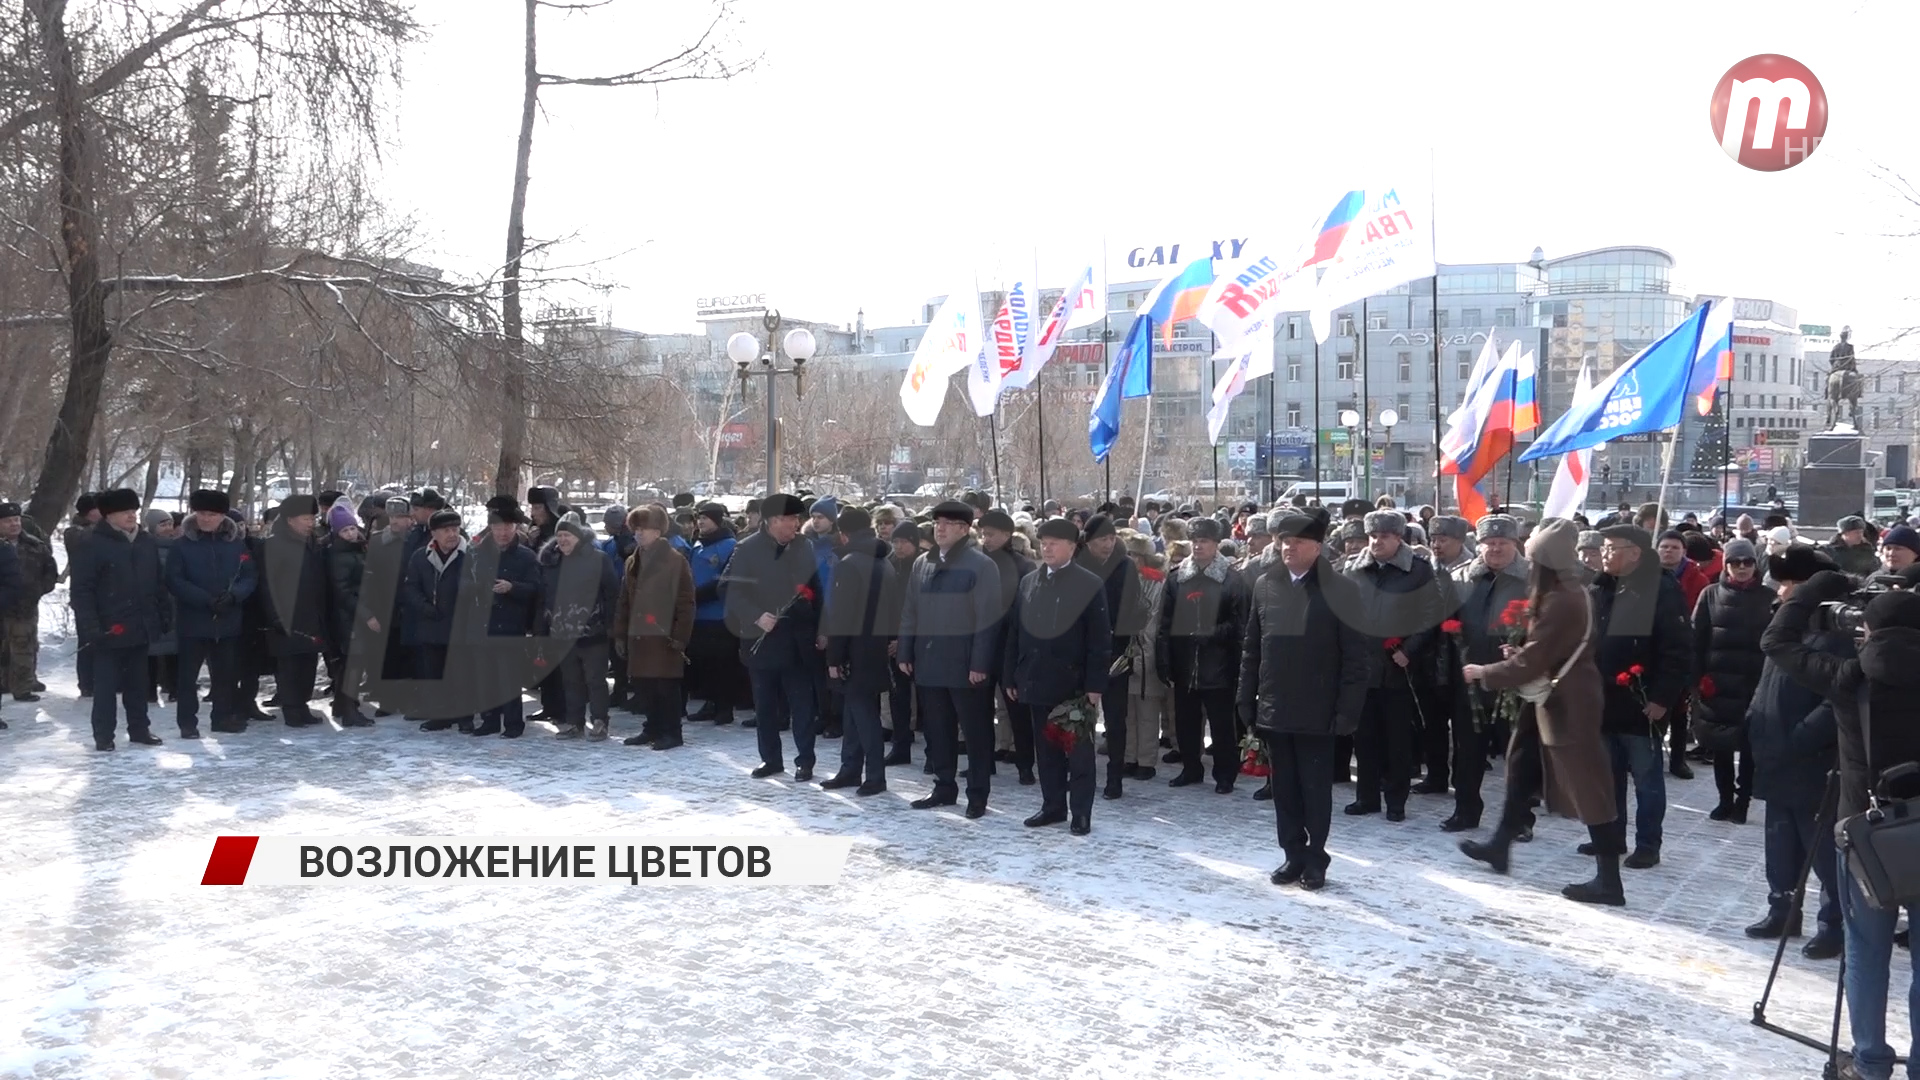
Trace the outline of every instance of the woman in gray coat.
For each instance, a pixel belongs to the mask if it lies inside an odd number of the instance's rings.
[[[1598,869],[1593,881],[1565,886],[1562,895],[1579,902],[1619,906],[1625,903],[1619,872],[1625,834],[1612,826],[1618,816],[1609,755],[1601,737],[1602,683],[1594,658],[1591,605],[1584,589],[1578,584],[1577,527],[1565,519],[1547,519],[1535,530],[1525,549],[1530,562],[1529,617],[1524,644],[1504,647],[1508,658],[1492,664],[1465,664],[1463,678],[1493,691],[1514,690],[1539,678],[1558,679],[1551,693],[1541,705],[1524,704],[1509,744],[1506,800],[1499,826],[1488,842],[1464,841],[1462,852],[1506,874],[1512,841],[1528,823],[1530,799],[1538,792],[1552,811],[1577,818],[1588,826]]]

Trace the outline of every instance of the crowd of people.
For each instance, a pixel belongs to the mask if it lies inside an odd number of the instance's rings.
[[[1344,815],[1404,823],[1411,795],[1451,796],[1447,833],[1480,829],[1489,760],[1506,755],[1504,800],[1489,834],[1460,848],[1503,874],[1542,806],[1585,823],[1595,876],[1562,891],[1577,902],[1624,905],[1622,871],[1661,863],[1668,778],[1710,765],[1719,797],[1712,820],[1744,825],[1754,798],[1765,803],[1766,913],[1746,931],[1758,939],[1801,934],[1797,889],[1810,861],[1821,893],[1807,957],[1838,956],[1856,925],[1833,848],[1831,820],[1863,802],[1869,753],[1832,694],[1836,683],[1920,684],[1920,530],[1841,519],[1829,544],[1804,542],[1787,518],[1669,522],[1658,505],[1535,523],[1498,511],[1472,523],[1424,507],[1405,515],[1391,502],[1217,509],[1121,501],[1094,508],[998,508],[974,491],[919,513],[775,493],[739,516],[692,499],[604,511],[602,536],[550,488],[530,489],[527,504],[497,496],[476,536],[432,489],[353,504],[338,493],[290,496],[251,529],[220,491],[194,491],[184,517],[147,510],[125,489],[83,498],[65,535],[83,697],[90,697],[96,749],[112,751],[122,716],[129,741],[156,746],[148,704],[171,699],[181,738],[197,739],[203,667],[213,732],[238,734],[265,720],[312,727],[319,669],[340,728],[400,714],[426,730],[518,737],[544,719],[565,739],[607,740],[616,708],[645,716],[627,745],[677,749],[691,721],[755,726],[761,777],[813,779],[820,739],[840,739],[840,764],[819,786],[874,796],[921,742],[932,788],[916,809],[965,803],[968,818],[984,816],[999,763],[1042,793],[1029,825],[1089,833],[1096,792],[1113,800],[1172,765],[1169,786],[1232,795],[1250,774],[1273,807],[1282,860],[1274,884],[1324,887],[1336,784],[1352,784]],[[0,603],[11,692],[33,701],[33,610],[56,579],[49,545],[0,504]],[[1867,604],[1868,648],[1814,614],[1877,579],[1891,598]],[[1920,729],[1884,719],[1872,761],[1920,760]],[[1880,711],[1903,721],[1920,703],[1906,692]],[[522,690],[538,695],[539,713],[525,716]],[[1874,921],[1863,948],[1893,933]]]

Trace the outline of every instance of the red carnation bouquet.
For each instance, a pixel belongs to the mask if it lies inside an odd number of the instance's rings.
[[[774,616],[777,621],[786,618],[796,604],[803,602],[812,602],[817,594],[806,583],[796,585],[794,593]],[[756,654],[771,632],[767,632],[756,639],[749,651],[750,655]]]
[[[1709,699],[1717,695],[1717,687],[1710,675],[1703,675],[1700,679],[1698,685],[1698,694],[1703,699]]]
[[[1643,708],[1648,704],[1644,681],[1644,667],[1636,663],[1615,676],[1615,684],[1621,687],[1630,689],[1634,694],[1637,700]]]
[[[1500,631],[1506,645],[1516,649],[1525,643],[1527,629],[1531,616],[1530,603],[1524,599],[1516,599],[1506,604],[1499,617]],[[1517,722],[1525,703],[1516,690],[1497,691],[1494,714],[1497,719],[1512,723]]]
[[[1055,707],[1049,714],[1042,732],[1043,738],[1064,753],[1071,753],[1081,738],[1092,741],[1098,709],[1087,695],[1082,694]]]
[[[1251,731],[1242,741],[1241,746],[1243,753],[1240,771],[1242,775],[1265,778],[1271,776],[1271,765],[1264,741]]]

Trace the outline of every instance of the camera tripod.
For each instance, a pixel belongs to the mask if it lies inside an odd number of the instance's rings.
[[[1825,1053],[1828,1059],[1823,1071],[1823,1080],[1838,1080],[1842,1052],[1838,1043],[1844,1000],[1844,981],[1846,969],[1846,953],[1842,950],[1836,975],[1833,1013],[1827,1039],[1823,1041],[1767,1020],[1766,1009],[1791,936],[1784,932],[1779,937],[1771,967],[1760,998],[1753,1006],[1751,1024]],[[1817,838],[1831,837],[1839,771],[1829,770],[1820,810],[1816,817],[1815,834]],[[1807,885],[1815,861],[1822,853],[1822,845],[1816,841],[1804,862],[1792,895],[1790,912],[1804,913]],[[1895,1065],[1905,1065],[1908,1059],[1896,1055]],[[1836,889],[1846,887],[1844,881],[1835,880]],[[1836,875],[1845,872],[1836,866]]]

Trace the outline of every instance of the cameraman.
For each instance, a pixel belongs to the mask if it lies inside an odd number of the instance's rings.
[[[1846,598],[1856,590],[1853,581],[1836,571],[1823,571],[1794,589],[1762,639],[1763,651],[1797,681],[1829,698],[1838,724],[1840,775],[1837,814],[1841,820],[1863,812],[1880,773],[1902,764],[1920,761],[1920,594],[1895,590],[1877,595],[1865,606],[1864,631],[1858,659],[1845,660],[1813,650],[1805,638],[1815,610],[1821,603]],[[1874,910],[1843,865],[1839,870],[1845,949],[1844,988],[1853,1041],[1851,1072],[1864,1080],[1890,1080],[1894,1054],[1884,1035],[1893,936],[1899,912]],[[1859,707],[1863,695],[1870,695],[1871,747],[1864,743]],[[1920,1043],[1920,1029],[1911,1004],[1920,993],[1920,977],[1909,990],[1909,1031]],[[1911,920],[1920,910],[1909,905]]]

